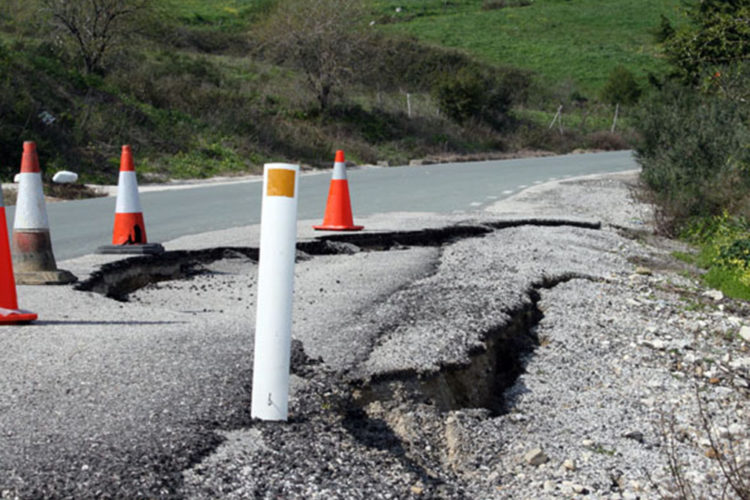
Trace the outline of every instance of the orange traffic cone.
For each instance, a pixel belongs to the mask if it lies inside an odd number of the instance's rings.
[[[16,283],[33,285],[44,284],[59,284],[72,283],[78,279],[71,273],[57,268],[52,248],[39,164],[35,142],[26,141],[24,145],[12,236],[12,256]]]
[[[124,145],[122,149],[115,214],[112,244],[99,247],[96,252],[101,253],[134,254],[156,254],[161,253],[165,250],[162,245],[157,243],[147,243],[144,219],[139,197],[137,181],[131,149],[130,145]]]
[[[25,323],[37,319],[37,315],[31,312],[18,309],[15,280],[14,279],[12,261],[7,230],[5,211],[3,203],[2,190],[0,190],[0,324],[6,324]]]
[[[344,155],[344,151],[338,150],[336,153],[333,173],[330,185],[326,209],[322,225],[312,226],[317,230],[342,231],[354,231],[363,229],[364,226],[354,225],[353,220]]]

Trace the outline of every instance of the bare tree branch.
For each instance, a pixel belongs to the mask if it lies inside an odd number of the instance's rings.
[[[302,70],[309,88],[314,94],[322,111],[328,108],[334,95],[340,91],[362,61],[368,42],[367,32],[355,24],[361,17],[363,6],[362,0],[288,0],[280,3],[277,9],[271,16],[265,28],[264,39],[274,58],[279,62],[285,62]]]
[[[115,46],[125,38],[129,22],[136,13],[147,8],[150,4],[150,0],[42,0],[42,4],[51,14],[54,22],[58,28],[73,44],[79,54],[86,72],[91,73],[100,73],[105,70],[106,60]]]

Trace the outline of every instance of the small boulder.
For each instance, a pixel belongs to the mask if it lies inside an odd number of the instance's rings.
[[[545,454],[541,448],[534,448],[526,453],[524,456],[524,461],[528,464],[534,466],[538,466],[545,463],[549,461],[549,457]]]
[[[70,171],[62,170],[55,173],[52,179],[53,183],[64,184],[75,183],[78,179],[78,174]]]
[[[719,290],[712,289],[708,290],[707,290],[702,293],[703,296],[711,299],[716,302],[721,301],[724,297],[723,293]]]

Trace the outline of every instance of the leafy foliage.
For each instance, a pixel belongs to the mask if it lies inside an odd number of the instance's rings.
[[[664,39],[664,49],[674,68],[674,80],[653,91],[644,104],[637,123],[641,141],[637,149],[638,158],[643,168],[642,178],[653,191],[663,230],[674,234],[693,216],[715,216],[727,210],[730,214],[750,215],[750,106],[746,98],[750,90],[750,65],[747,61],[750,49],[750,0],[704,0],[689,4],[686,12],[691,22],[675,30],[662,19],[660,32]]]
[[[661,91],[650,96],[644,104],[637,122],[642,139],[636,150],[638,159],[642,166],[642,179],[654,192],[665,222],[664,231],[675,232],[689,217],[716,215],[727,209],[733,212],[746,209],[747,198],[750,193],[750,132],[747,107],[739,107],[729,100],[713,95],[702,95],[691,89],[670,83]]]
[[[508,111],[511,103],[510,91],[501,84],[497,79],[490,75],[463,69],[455,73],[445,74],[433,85],[433,93],[442,111],[454,120],[461,123],[471,119],[482,121],[499,130],[506,124]]]
[[[691,5],[686,12],[692,23],[683,26],[665,37],[664,44],[666,53],[677,75],[687,83],[696,84],[702,78],[709,77],[722,67],[750,59],[750,0],[704,0]]]
[[[617,66],[610,74],[609,78],[603,88],[601,94],[602,100],[612,104],[631,105],[636,103],[640,98],[642,91],[632,72],[628,70],[623,66]]]
[[[746,300],[750,300],[750,226],[745,218],[732,216],[726,211],[718,215],[691,219],[686,224],[681,237],[700,248],[695,263],[707,271],[703,278],[708,285],[721,290],[728,296]]]

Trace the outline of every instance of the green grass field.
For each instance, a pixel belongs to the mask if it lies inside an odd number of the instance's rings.
[[[217,29],[223,31],[237,31],[247,28],[248,24],[265,12],[274,4],[271,0],[223,0],[219,1],[209,0],[164,0],[160,6],[163,13],[176,19],[185,24],[195,27],[204,27],[208,29]]]
[[[483,0],[443,1],[387,1],[377,2],[376,19],[387,24],[382,28],[390,31],[407,33],[432,43],[466,50],[488,62],[525,68],[537,71],[548,85],[562,84],[571,79],[584,93],[591,94],[600,90],[613,68],[622,65],[644,80],[649,72],[660,74],[666,65],[660,59],[653,35],[659,24],[662,13],[677,23],[681,0],[536,0],[529,6],[482,10]]]
[[[380,46],[383,60],[367,61],[371,65],[427,60],[431,76],[412,89],[419,75],[407,74],[402,63],[385,84],[376,78],[355,78],[338,89],[333,109],[321,114],[303,71],[274,61],[263,26],[277,0],[161,0],[137,19],[140,36],[124,41],[101,74],[85,74],[73,39],[63,33],[36,29],[42,0],[8,0],[0,3],[0,75],[12,75],[0,80],[0,107],[5,111],[0,127],[0,152],[7,160],[0,168],[2,175],[11,176],[19,159],[18,137],[37,141],[50,169],[75,165],[88,180],[102,181],[116,171],[118,152],[112,139],[137,146],[142,170],[153,178],[196,177],[255,170],[270,157],[328,166],[332,152],[343,147],[349,157],[362,163],[384,160],[399,164],[415,158],[448,154],[472,154],[519,149],[543,149],[563,153],[582,148],[614,149],[628,146],[630,109],[621,108],[617,131],[621,138],[609,133],[615,108],[596,97],[612,68],[622,64],[641,77],[664,69],[653,36],[662,12],[675,18],[682,0],[537,0],[528,6],[483,10],[484,2],[519,4],[530,0],[369,0],[367,16],[343,20],[340,29],[380,29],[387,33],[413,34],[427,44],[401,40]],[[462,67],[494,74],[488,66],[516,66],[533,70],[538,77],[513,79],[520,97],[508,111],[507,128],[500,130],[480,121],[456,122],[444,113],[432,92],[442,78]],[[548,127],[559,105],[564,104],[561,133]],[[59,118],[52,128],[35,118],[43,108]],[[439,45],[462,49],[480,62],[435,48]],[[391,46],[403,51],[401,62],[387,52]],[[413,116],[408,116],[406,91],[409,95]],[[512,70],[500,70],[497,75],[514,75]],[[371,68],[358,67],[361,75]]]

